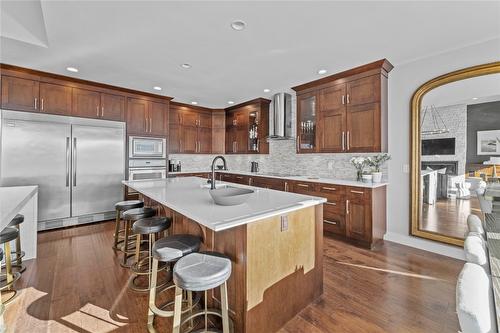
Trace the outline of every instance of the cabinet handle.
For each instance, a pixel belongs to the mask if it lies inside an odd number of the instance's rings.
[[[305,187],[309,188],[309,185],[297,183],[296,185],[300,187]]]
[[[243,177],[241,176],[236,176],[236,179],[243,179]]]
[[[346,104],[345,103],[345,95],[342,95],[342,105]]]
[[[96,115],[98,118],[100,113],[99,110],[99,106],[96,106]]]
[[[364,193],[364,191],[360,191],[352,190],[350,192],[354,194],[359,194],[363,195]]]
[[[148,132],[148,121],[146,115],[144,119],[145,121],[145,132]]]
[[[35,96],[34,101],[34,108],[36,111],[37,108],[38,100]]]
[[[43,112],[44,108],[44,100],[45,99],[41,98],[41,109]]]
[[[288,183],[286,182],[284,183],[285,191],[286,192],[288,192]]]
[[[350,213],[349,208],[349,200],[346,200],[346,214],[348,215]]]
[[[345,149],[345,131],[342,131],[342,151],[346,150]]]
[[[149,121],[149,126],[150,124],[149,128],[150,134],[152,131],[152,119],[150,116]]]
[[[101,117],[104,117],[104,108],[105,107],[101,106]]]
[[[333,225],[337,225],[337,222],[335,221],[323,220],[323,222],[329,224]]]
[[[300,135],[298,135],[297,138],[296,142],[297,148],[297,152],[301,151],[300,150]]]
[[[252,182],[253,182],[252,178],[249,178],[249,185],[252,186]]]
[[[336,188],[332,187],[323,187],[321,188],[325,190],[336,191]]]
[[[350,150],[350,131],[347,131],[346,138],[347,136],[347,150]]]
[[[333,206],[337,206],[338,205],[334,202],[325,202],[325,204]]]
[[[350,96],[351,95],[347,94],[347,104],[350,104]]]

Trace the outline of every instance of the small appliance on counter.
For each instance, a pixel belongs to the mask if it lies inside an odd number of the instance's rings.
[[[182,170],[181,161],[175,160],[169,160],[168,167],[168,171],[171,172],[181,172]]]
[[[251,164],[251,172],[259,172],[259,167],[258,162],[252,161]]]

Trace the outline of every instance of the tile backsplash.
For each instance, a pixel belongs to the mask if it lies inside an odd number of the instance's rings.
[[[232,171],[250,171],[250,162],[255,161],[259,163],[260,172],[275,172],[308,176],[315,176],[325,178],[331,178],[347,180],[355,179],[356,175],[356,171],[349,161],[353,156],[371,156],[377,154],[369,153],[337,154],[297,154],[295,148],[295,140],[278,140],[269,142],[269,154],[251,155],[224,155],[227,161],[228,169]],[[210,170],[212,159],[217,155],[175,154],[171,154],[168,159],[180,160],[182,164],[182,171],[206,171]],[[387,164],[383,168],[384,177],[387,178]]]

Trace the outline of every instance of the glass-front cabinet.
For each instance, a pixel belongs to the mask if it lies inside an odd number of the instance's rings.
[[[304,152],[314,152],[316,145],[316,123],[317,93],[301,94],[297,96],[297,107],[298,105],[297,114],[297,152],[303,153]]]
[[[251,152],[259,152],[259,112],[255,111],[250,111],[248,114],[248,151]]]

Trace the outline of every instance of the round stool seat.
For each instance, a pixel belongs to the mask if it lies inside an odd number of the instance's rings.
[[[153,217],[156,213],[155,209],[147,207],[143,207],[141,208],[136,208],[128,210],[127,210],[123,213],[123,217],[125,220],[129,220],[136,221],[140,219],[146,218]]]
[[[17,214],[11,221],[8,225],[9,227],[16,226],[24,222],[24,216],[21,214]]]
[[[157,217],[153,217],[145,218],[138,220],[133,224],[132,229],[135,234],[148,234],[157,233],[163,231],[167,229],[171,226],[171,218],[161,217],[155,216]]]
[[[201,238],[197,236],[186,234],[177,234],[179,235],[174,235],[163,238],[155,242],[152,249],[153,253],[153,257],[159,261],[168,262],[176,260],[190,253],[198,251],[201,245]]]
[[[18,237],[19,233],[18,229],[11,227],[5,227],[0,233],[0,243],[2,244],[14,240]]]
[[[124,211],[136,208],[140,208],[144,207],[144,202],[140,200],[129,200],[127,201],[122,201],[115,204],[115,209],[120,211]]]
[[[199,253],[192,253],[181,258],[175,265],[173,271],[173,280],[176,286],[184,290],[197,291],[203,291],[215,288],[227,281],[231,274],[231,261],[227,257],[211,255]]]

